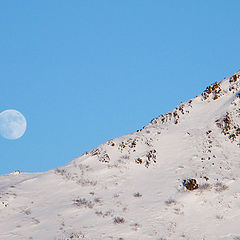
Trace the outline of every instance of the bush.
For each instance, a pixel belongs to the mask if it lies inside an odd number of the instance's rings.
[[[220,182],[217,182],[215,185],[215,191],[220,192],[224,191],[228,189],[228,186],[227,186]]]
[[[72,202],[74,202],[73,204],[78,207],[93,208],[94,204],[90,201],[85,199],[86,198],[78,198],[80,199],[76,199]]]
[[[175,200],[171,198],[169,198],[169,199],[165,201],[165,204],[169,206],[171,205],[175,205],[176,204],[176,200]]]
[[[121,217],[115,217],[114,220],[114,224],[121,224],[125,223],[125,219]]]
[[[138,191],[136,194],[135,192],[133,196],[136,197],[142,197],[142,193],[141,195]]]

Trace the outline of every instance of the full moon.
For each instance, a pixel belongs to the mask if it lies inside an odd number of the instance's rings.
[[[25,118],[20,112],[10,109],[12,110],[6,110],[0,113],[0,132],[1,136],[7,139],[14,140],[19,138],[23,136],[26,130],[27,123]]]

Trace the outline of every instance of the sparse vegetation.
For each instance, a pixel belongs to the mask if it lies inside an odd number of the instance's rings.
[[[125,223],[125,219],[122,217],[114,217],[114,222],[113,220],[114,224],[121,224]]]
[[[135,192],[133,196],[138,198],[142,197],[142,193],[141,195],[138,191],[136,194]]]
[[[84,179],[82,178],[78,180],[77,183],[84,187],[87,186],[96,186],[97,182],[97,181],[90,180],[88,179]]]
[[[73,200],[73,204],[78,207],[93,208],[94,204],[92,201],[88,200],[87,200],[84,198],[80,198]]]
[[[82,239],[86,239],[85,236],[86,238],[85,234],[84,234],[81,232],[76,232],[68,233],[64,231],[64,232],[63,236],[59,236],[56,238],[54,239],[57,240],[71,240]]]
[[[198,186],[200,191],[201,190],[207,190],[211,189],[211,185],[208,183],[202,183],[204,184],[199,184]]]
[[[227,186],[220,182],[217,182],[215,185],[215,190],[216,192],[220,192],[224,191],[228,189],[228,186]]]
[[[114,195],[114,196],[112,197],[117,198],[121,195],[117,193],[115,194]]]
[[[216,219],[221,220],[223,219],[223,216],[221,215],[216,215]]]
[[[113,215],[113,211],[111,210],[109,210],[105,212],[100,211],[96,211],[95,214],[98,216],[103,217],[106,218],[104,217],[109,217]]]
[[[176,205],[177,202],[175,202],[177,201],[171,198],[169,198],[169,199],[165,201],[165,204],[169,206],[172,205]]]
[[[94,197],[94,202],[97,203],[101,203],[102,202],[101,198],[96,197],[95,199]]]
[[[131,157],[130,156],[126,154],[119,157],[126,160],[127,160]]]
[[[27,209],[22,212],[27,215],[31,215],[31,213],[32,213],[30,209]]]

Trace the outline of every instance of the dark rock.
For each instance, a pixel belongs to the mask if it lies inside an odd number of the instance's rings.
[[[187,180],[183,180],[183,186],[187,188],[187,189],[191,191],[194,190],[198,189],[198,185],[196,180],[194,179],[185,179]]]

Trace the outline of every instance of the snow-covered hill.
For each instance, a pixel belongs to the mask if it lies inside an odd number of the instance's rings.
[[[77,239],[100,240],[158,240],[162,239],[215,240],[233,240],[240,239],[240,141],[240,71],[236,74],[208,87],[202,95],[180,105],[171,112],[153,119],[146,127],[134,133],[115,139],[111,140],[75,159],[65,166],[43,173],[23,173],[18,171],[0,177],[0,240],[25,240],[29,239],[40,240],[70,240]]]

